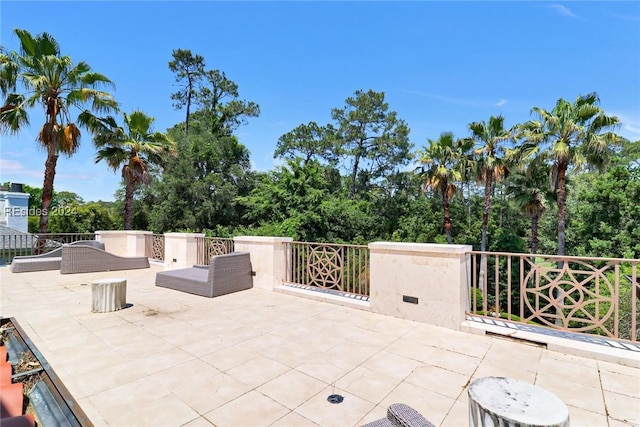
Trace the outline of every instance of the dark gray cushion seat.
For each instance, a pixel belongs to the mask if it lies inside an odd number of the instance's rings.
[[[215,256],[211,258],[209,265],[194,265],[193,267],[160,272],[156,273],[156,286],[168,288],[206,297],[214,297],[251,288],[253,286],[250,256],[249,252],[235,252],[228,254]]]

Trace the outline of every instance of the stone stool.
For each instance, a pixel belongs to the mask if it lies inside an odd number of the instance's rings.
[[[546,390],[537,386],[515,379],[499,377],[485,377],[473,381],[468,388],[469,404],[469,427],[510,427],[514,426],[525,427],[569,427],[569,412],[567,407],[557,396]]]
[[[96,312],[101,313],[115,311],[119,310],[125,307],[126,303],[126,280],[119,278],[111,278],[107,279],[103,279],[92,282],[92,312]]]

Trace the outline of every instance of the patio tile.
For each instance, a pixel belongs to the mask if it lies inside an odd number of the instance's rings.
[[[618,420],[627,422],[634,426],[640,425],[640,405],[640,400],[626,395],[611,392],[605,390],[604,395],[609,417]]]
[[[539,386],[549,391],[554,394],[567,405],[572,406],[589,411],[601,414],[606,414],[603,400],[602,399],[602,390],[598,388],[581,385],[579,387],[580,392],[576,393],[577,389],[576,385],[569,379],[562,376],[538,375],[536,379],[535,385]]]
[[[499,364],[496,362],[487,362],[483,361],[472,375],[472,380],[491,376],[513,378],[533,384],[535,383],[537,373],[533,370],[520,369],[519,367],[508,364]]]
[[[305,374],[295,370],[289,370],[283,374],[258,387],[256,390],[269,397],[275,401],[290,409],[294,409],[321,391],[326,388],[327,384]]]
[[[385,375],[394,378],[402,380],[406,378],[415,368],[423,364],[421,362],[411,359],[392,353],[385,351],[383,351],[378,353],[363,363],[362,366],[371,370]]]
[[[469,377],[458,373],[435,366],[427,365],[417,367],[406,379],[406,382],[446,396],[455,399],[459,397],[469,380]]]
[[[239,419],[238,414],[242,414],[241,418],[242,420],[241,424],[245,426],[267,426],[275,422],[290,412],[287,408],[260,393],[256,391],[251,391],[214,410],[203,415],[217,427],[234,427],[238,426]]]
[[[469,420],[468,399],[463,400],[457,400],[452,407],[440,427],[460,427],[469,425]],[[425,418],[430,419],[426,415]],[[464,392],[466,396],[466,389]]]
[[[523,342],[518,342],[505,339],[491,337],[486,337],[493,342],[482,362],[487,362],[497,366],[506,365],[510,365],[515,368],[533,371],[537,371],[540,362],[541,354],[545,350],[541,347],[527,344]],[[513,356],[517,353],[517,357]]]
[[[213,427],[213,424],[210,422],[205,418],[201,416],[187,423],[182,425],[181,427]]]
[[[270,425],[270,427],[318,427],[319,425],[310,420],[295,412],[291,412]]]
[[[194,359],[193,355],[182,350],[174,347],[156,354],[151,358],[140,359],[142,368],[146,374],[152,374]]]
[[[381,402],[380,406],[387,407],[394,403],[403,403],[410,406],[421,414],[425,418],[436,425],[440,425],[453,406],[456,400],[406,382],[403,382],[395,389]]]
[[[375,406],[372,410],[367,413],[356,425],[360,426],[386,417],[387,413],[387,408],[380,406]]]
[[[619,373],[602,370],[600,374],[603,390],[626,395],[640,400],[640,375],[630,376]]]
[[[154,379],[166,389],[171,390],[179,390],[200,379],[213,377],[219,375],[220,371],[203,361],[197,359],[193,359],[186,362],[174,365],[166,369],[151,374],[150,377]]]
[[[567,406],[569,410],[570,420],[571,425],[587,427],[600,427],[608,425],[606,416],[602,414],[596,413],[580,408],[568,405]]]
[[[589,364],[584,365],[580,364],[580,360],[571,361],[549,356],[552,352],[547,352],[542,354],[538,368],[538,375],[555,376],[559,376],[573,383],[595,388],[600,388],[600,378],[597,369],[593,369],[596,365],[589,367]]]
[[[138,405],[149,403],[169,395],[171,391],[161,386],[161,383],[150,377],[144,377],[93,395],[87,399],[95,406],[101,408],[102,417],[109,419],[117,417],[124,412],[133,412]]]
[[[277,361],[291,368],[295,368],[313,356],[319,354],[319,353],[300,344],[295,342],[285,341],[285,344],[276,346],[263,350],[262,353],[264,356]]]
[[[222,371],[227,371],[255,358],[259,355],[252,349],[239,345],[234,345],[214,352],[200,358],[202,360],[208,363],[212,366]]]
[[[200,378],[179,389],[172,390],[172,393],[200,414],[204,414],[213,410],[250,391],[250,387],[240,382],[227,374],[222,373],[215,376],[209,376]]]
[[[357,366],[354,363],[336,356],[329,352],[327,353],[321,353],[313,355],[307,360],[295,368],[297,370],[315,378],[328,384],[332,384],[338,379],[345,375]]]
[[[390,392],[400,384],[401,380],[396,378],[390,377],[378,372],[360,366],[355,369],[336,381],[335,386],[375,404],[379,404]]]
[[[265,383],[289,370],[290,368],[276,361],[261,356],[259,356],[246,362],[245,363],[227,371],[227,373],[239,381],[253,388],[257,387]]]
[[[340,389],[332,387],[327,387],[306,402],[302,405],[295,409],[295,412],[323,427],[337,427],[354,426],[361,419],[373,409],[375,405],[352,394]],[[332,394],[341,394],[344,398],[343,402],[338,404],[333,404],[327,401],[327,397]]]
[[[200,416],[183,402],[174,396],[169,395],[154,401],[137,405],[130,411],[120,412],[114,417],[108,417],[107,421],[111,427],[149,426],[168,427],[180,426],[198,418]]]

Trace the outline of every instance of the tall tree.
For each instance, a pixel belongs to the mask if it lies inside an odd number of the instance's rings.
[[[39,233],[44,233],[48,231],[49,210],[52,198],[54,180],[58,158],[61,153],[70,157],[79,147],[81,133],[79,127],[86,127],[96,119],[93,113],[108,113],[117,109],[117,104],[111,95],[99,88],[113,86],[112,82],[103,75],[92,71],[89,65],[82,61],[74,64],[71,57],[61,54],[58,42],[50,35],[45,32],[34,37],[27,30],[15,29],[15,33],[20,41],[20,50],[8,52],[3,48],[0,54],[0,88],[6,100],[0,111],[0,126],[2,130],[16,133],[23,127],[29,125],[28,109],[38,105],[44,110],[45,121],[39,132],[37,139],[47,153],[45,165]],[[80,112],[75,121],[71,118],[74,108]],[[17,93],[19,88],[24,93]]]
[[[258,117],[260,113],[259,105],[252,101],[247,101],[239,99],[238,84],[226,77],[225,73],[218,70],[208,70],[203,73],[204,80],[197,93],[197,102],[201,108],[200,112],[206,116],[206,125],[210,128],[212,135],[220,135],[229,136],[241,125],[246,124],[247,117]]]
[[[512,138],[513,130],[504,128],[504,116],[491,116],[488,123],[484,121],[480,122],[473,122],[469,124],[472,137],[476,142],[476,148],[474,152],[477,156],[477,160],[478,164],[477,169],[479,181],[483,183],[484,187],[484,202],[482,220],[481,251],[486,251],[487,245],[487,232],[489,215],[491,207],[493,187],[495,182],[501,179],[508,171],[505,159],[505,148],[504,144]]]
[[[119,127],[113,117],[109,117],[100,121],[101,126],[94,127],[95,137],[95,143],[98,150],[95,162],[105,161],[109,167],[115,171],[121,169],[125,187],[124,220],[124,228],[129,231],[132,227],[133,213],[133,199],[135,189],[142,184],[148,184],[150,180],[149,165],[164,165],[169,155],[175,154],[175,144],[166,134],[152,131],[153,118],[148,116],[141,111],[134,111],[130,115],[124,114],[124,127]]]
[[[353,198],[356,193],[358,183],[365,187],[370,183],[393,173],[401,166],[408,164],[411,157],[410,152],[412,145],[409,140],[409,128],[404,120],[398,119],[396,111],[389,111],[389,106],[384,99],[384,92],[364,91],[358,90],[353,97],[347,97],[344,108],[332,110],[332,119],[336,122],[337,136],[338,142],[341,146],[339,152],[347,162],[350,171],[349,184],[349,197]]]
[[[274,153],[274,158],[281,157],[293,160],[297,157],[301,157],[306,165],[312,160],[319,161],[325,161],[334,164],[337,160],[337,156],[335,144],[335,130],[332,125],[320,126],[316,123],[312,121],[307,124],[302,124],[291,131],[283,135],[278,139],[276,149]]]
[[[175,81],[181,86],[179,90],[171,95],[171,99],[174,100],[174,108],[179,109],[186,107],[186,115],[184,129],[185,135],[188,135],[189,131],[190,112],[193,99],[197,93],[198,84],[204,73],[205,62],[203,57],[199,55],[194,56],[190,50],[186,49],[174,49],[172,53],[173,60],[169,61],[168,66],[171,71],[175,73]]]
[[[576,169],[587,164],[602,170],[608,162],[611,149],[619,137],[611,131],[620,122],[616,116],[607,116],[599,104],[599,99],[596,93],[581,95],[572,103],[560,98],[551,111],[536,107],[532,111],[538,116],[538,120],[529,121],[522,126],[526,138],[533,143],[528,155],[541,155],[551,163],[551,183],[557,193],[558,215],[558,255],[566,255],[566,238],[565,234],[566,214],[566,175],[570,168]]]
[[[440,193],[442,199],[444,219],[444,228],[448,243],[452,244],[452,224],[450,212],[450,202],[458,188],[458,183],[462,182],[465,173],[466,165],[464,161],[465,156],[471,151],[473,144],[472,139],[456,139],[452,132],[445,132],[436,140],[428,140],[429,146],[418,152],[419,160],[423,165],[422,172],[425,187],[433,189],[435,193]]]
[[[536,254],[538,250],[539,237],[538,236],[538,227],[540,219],[547,208],[548,202],[555,199],[555,194],[549,190],[548,179],[549,169],[547,165],[535,162],[531,162],[522,166],[522,170],[516,171],[511,174],[507,183],[507,194],[512,196],[516,204],[527,217],[531,219],[530,240],[530,250],[532,254]]]

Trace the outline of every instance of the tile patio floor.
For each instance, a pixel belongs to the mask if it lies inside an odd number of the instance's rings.
[[[569,406],[572,426],[640,426],[640,369],[569,355],[503,339],[464,333],[285,294],[256,289],[210,299],[153,286],[155,272],[162,268],[154,265],[151,269],[104,273],[60,275],[58,271],[12,274],[7,267],[0,267],[1,315],[16,318],[96,426],[244,426],[356,426],[384,416],[388,405],[399,401],[411,405],[437,426],[445,427],[468,426],[466,387],[471,380],[485,376],[507,376],[535,383],[553,392]],[[91,314],[91,281],[108,277],[127,278],[127,302],[133,305],[119,312]],[[345,396],[343,404],[331,405],[325,398],[335,392]]]

